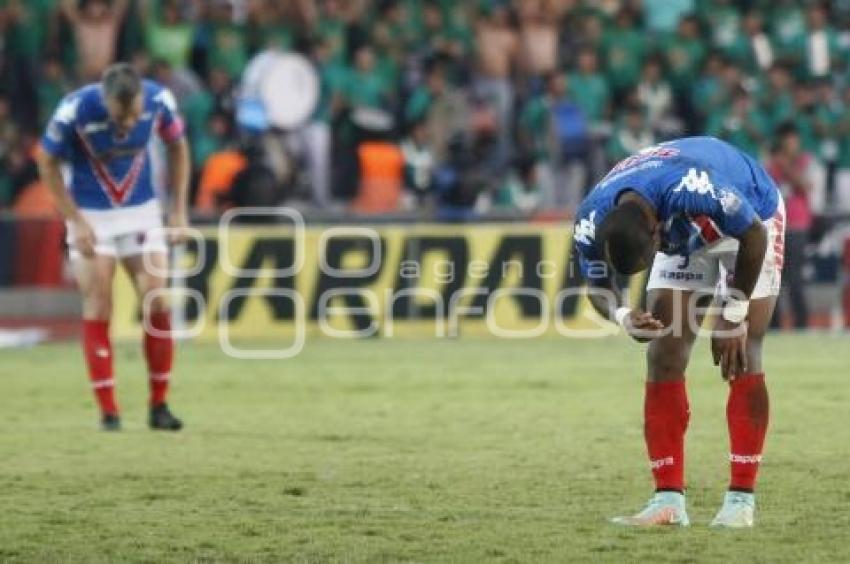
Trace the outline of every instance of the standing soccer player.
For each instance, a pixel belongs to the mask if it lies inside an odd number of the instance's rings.
[[[190,168],[189,149],[173,95],[158,84],[142,79],[130,65],[120,63],[107,69],[100,84],[91,84],[64,97],[43,135],[39,161],[40,172],[67,221],[70,254],[83,300],[83,348],[91,382],[102,416],[102,429],[121,430],[120,416],[114,395],[113,357],[108,324],[112,313],[112,283],[119,261],[128,272],[141,300],[150,292],[165,289],[168,264],[166,238],[172,243],[179,242],[187,225],[187,203]],[[150,394],[150,428],[177,431],[183,424],[170,411],[166,402],[173,357],[169,306],[163,294],[155,294],[143,310],[145,332],[143,346],[149,374]],[[156,134],[165,143],[168,160],[168,182],[172,189],[167,238],[163,229],[161,204],[154,193],[149,152],[152,136]],[[67,165],[71,175],[63,176],[63,166]]]
[[[752,527],[755,507],[754,488],[768,424],[768,398],[762,363],[762,343],[779,293],[784,241],[784,205],[775,184],[757,162],[725,142],[709,137],[692,137],[652,147],[619,163],[590,193],[578,210],[574,239],[582,269],[590,285],[589,296],[594,308],[607,319],[618,322],[636,340],[649,343],[644,408],[645,440],[657,491],[645,509],[633,516],[614,518],[614,522],[627,525],[688,525],[685,503],[684,438],[690,417],[684,375],[706,305],[717,299],[723,307],[712,329],[712,354],[729,386],[727,417],[730,446],[731,478],[724,502],[711,526]],[[649,312],[623,306],[611,269],[627,276],[651,267],[647,289]]]

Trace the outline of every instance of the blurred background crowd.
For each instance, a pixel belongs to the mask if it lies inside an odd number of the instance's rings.
[[[131,61],[142,73],[172,88],[186,118],[194,156],[193,207],[197,217],[215,217],[230,206],[289,204],[328,214],[407,212],[438,220],[468,220],[496,213],[566,217],[609,165],[640,149],[675,136],[704,133],[721,137],[763,160],[784,191],[789,207],[789,261],[796,272],[821,218],[850,211],[850,0],[823,2],[797,0],[435,0],[0,0],[0,207],[21,216],[53,213],[51,204],[38,180],[32,158],[40,133],[63,94],[97,78],[115,60]],[[303,106],[310,111],[284,126],[269,117]],[[262,84],[278,73],[271,92]]]
[[[827,3],[796,0],[469,0],[0,0],[0,205],[25,211],[47,203],[28,191],[35,179],[31,156],[38,134],[65,92],[97,77],[114,60],[127,60],[174,91],[186,117],[195,157],[194,203],[200,213],[214,213],[233,205],[299,200],[321,207],[350,206],[376,212],[409,208],[434,210],[445,218],[464,217],[495,206],[523,211],[570,210],[612,162],[658,141],[686,134],[713,134],[767,160],[773,174],[794,193],[805,191],[810,212],[850,208],[850,0]],[[269,50],[302,54],[314,65],[319,86],[312,114],[288,128],[258,127],[239,118],[240,93],[251,59]],[[299,93],[282,90],[276,104],[289,105]]]

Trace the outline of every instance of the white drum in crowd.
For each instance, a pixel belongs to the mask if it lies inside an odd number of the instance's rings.
[[[293,130],[305,125],[314,113],[320,98],[320,82],[318,74],[310,60],[299,54],[269,50],[259,54],[252,59],[243,75],[240,106],[254,116],[246,116],[254,125],[259,125],[257,121],[265,122],[265,126],[285,130]],[[257,112],[262,112],[262,119],[257,116]]]

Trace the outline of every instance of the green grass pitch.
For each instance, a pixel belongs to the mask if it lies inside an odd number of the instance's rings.
[[[213,345],[181,346],[171,404],[188,425],[181,435],[153,434],[145,427],[146,384],[138,346],[118,346],[116,358],[125,431],[119,434],[99,433],[77,346],[69,344],[2,352],[0,460],[0,562],[468,562],[491,561],[777,562],[848,561],[850,521],[850,427],[850,340],[844,336],[771,336],[766,348],[772,399],[772,426],[761,477],[757,529],[739,532],[709,530],[706,525],[719,505],[727,478],[727,445],[724,409],[726,390],[710,361],[705,340],[696,348],[689,376],[692,413],[688,444],[689,507],[693,526],[686,530],[633,531],[607,525],[607,517],[639,509],[652,492],[641,432],[643,348],[622,338],[592,341],[552,339],[529,341],[472,340],[426,340],[312,341],[300,357],[287,361],[240,361],[228,359]]]

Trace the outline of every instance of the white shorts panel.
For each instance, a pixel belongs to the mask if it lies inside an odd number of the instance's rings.
[[[96,241],[95,252],[100,255],[122,258],[147,253],[167,253],[167,246],[163,227],[161,206],[157,200],[151,200],[138,206],[125,207],[108,210],[81,210],[83,217],[88,221],[95,233]],[[67,223],[67,240],[72,258],[80,257],[79,252],[73,246],[74,235],[73,224]]]

